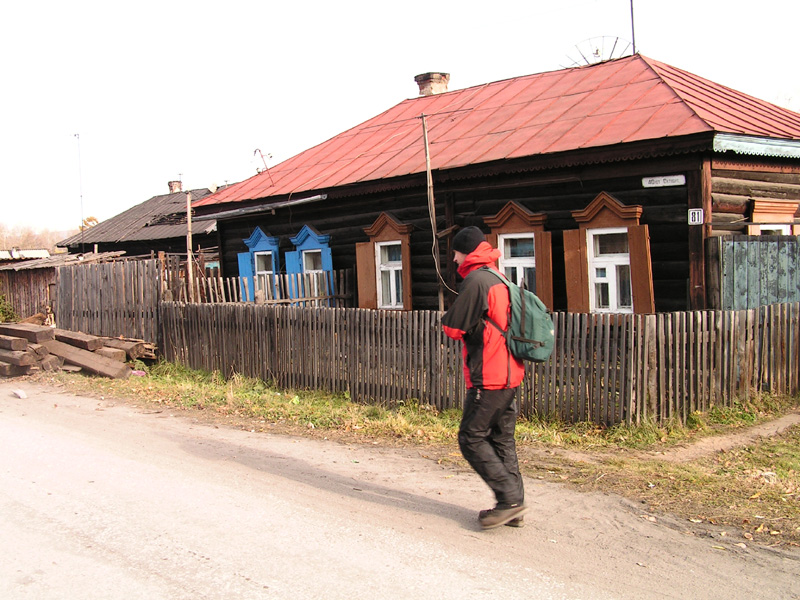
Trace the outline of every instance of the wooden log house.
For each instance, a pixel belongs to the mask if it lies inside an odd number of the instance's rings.
[[[314,250],[328,251],[332,270],[351,268],[356,271],[358,306],[370,308],[436,309],[457,285],[449,244],[458,227],[478,225],[503,252],[499,267],[518,281],[526,280],[552,309],[574,312],[657,312],[705,309],[711,304],[706,247],[708,239],[735,233],[800,235],[800,115],[639,54],[598,64],[520,77],[455,91],[441,89],[448,76],[437,72],[417,77],[421,96],[402,102],[379,115],[245,181],[229,186],[194,203],[197,220],[215,219],[219,226],[221,267],[226,276],[284,271],[290,268],[322,268],[295,243],[301,232],[323,242]],[[257,238],[270,246],[247,245]]]
[[[200,199],[210,194],[211,190],[203,188],[183,191],[182,181],[168,181],[169,194],[157,195],[118,214],[59,242],[57,246],[64,247],[72,254],[82,254],[89,251],[102,252],[123,251],[126,257],[153,256],[159,252],[174,253],[186,253],[188,219],[186,211],[188,193],[192,199]],[[212,219],[192,228],[192,250],[215,248],[218,243],[215,224]]]

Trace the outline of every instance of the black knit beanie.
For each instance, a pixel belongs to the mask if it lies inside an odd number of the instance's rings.
[[[452,241],[452,250],[465,254],[469,254],[475,250],[479,244],[485,241],[485,237],[479,228],[472,226],[468,226],[458,231]]]

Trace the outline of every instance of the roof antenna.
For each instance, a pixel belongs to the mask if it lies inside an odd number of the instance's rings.
[[[633,0],[630,0],[631,23],[632,43],[632,52],[635,56],[637,52],[636,49],[635,38],[634,15],[634,11]]]
[[[264,170],[268,173],[269,179],[270,177],[271,186],[274,186],[274,181],[273,181],[265,160],[264,156],[260,149],[256,148],[254,152],[254,156],[257,154],[261,156],[263,164],[264,164]],[[268,154],[269,158],[273,158],[271,154]]]
[[[80,227],[81,239],[81,254],[85,254],[84,243],[84,232],[85,226],[83,214],[83,200],[82,177],[82,168],[80,142],[80,137],[79,133],[75,133],[74,136],[77,141],[79,176],[80,211],[80,215],[81,223]]]

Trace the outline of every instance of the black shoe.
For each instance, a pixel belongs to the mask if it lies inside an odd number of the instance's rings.
[[[524,504],[517,504],[502,508],[495,507],[494,509],[479,512],[479,519],[483,529],[490,529],[505,525],[516,519],[521,518],[528,509]]]
[[[520,528],[525,527],[524,516],[519,516],[504,524],[506,526]],[[491,509],[486,510],[481,510],[479,513],[479,519],[486,517],[491,511]]]

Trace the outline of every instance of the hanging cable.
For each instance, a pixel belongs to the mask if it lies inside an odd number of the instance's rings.
[[[440,257],[436,219],[435,204],[430,156],[426,115],[423,113],[420,117],[422,121],[425,156],[426,161],[427,189],[428,209],[433,239],[432,248],[432,255],[436,271],[439,281],[439,307],[440,311],[444,311],[444,306],[443,287],[455,294],[458,294],[448,286],[441,273],[440,262]]]

